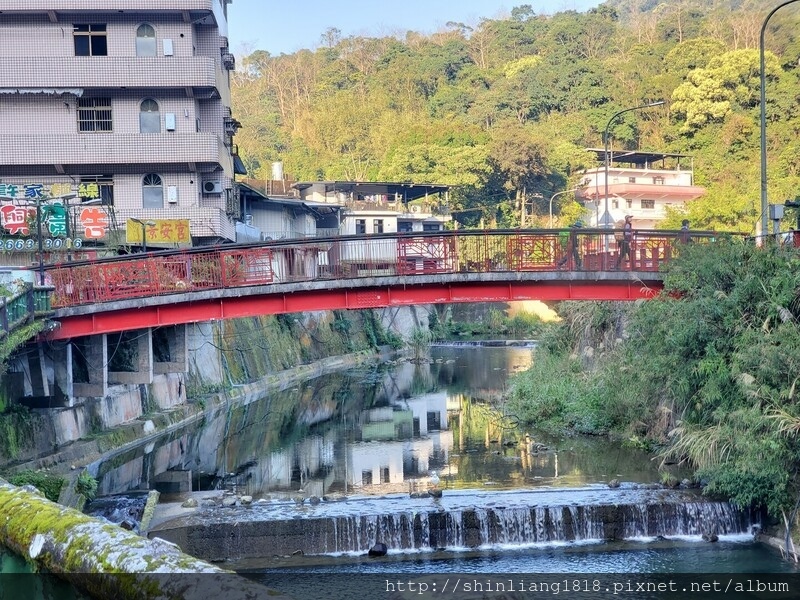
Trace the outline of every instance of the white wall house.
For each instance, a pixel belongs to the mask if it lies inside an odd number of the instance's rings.
[[[689,202],[703,195],[706,189],[695,185],[691,158],[680,154],[633,151],[610,151],[607,180],[604,160],[605,149],[592,149],[602,166],[583,172],[583,186],[576,192],[576,198],[585,202],[590,210],[589,225],[594,227],[617,223],[629,214],[633,215],[634,227],[640,229],[653,229],[665,218],[668,207],[682,211],[687,210]],[[606,216],[606,183],[608,196]]]
[[[242,209],[242,221],[237,228],[242,231],[242,235],[237,237],[237,242],[267,241],[340,235],[341,213],[345,207],[333,203],[315,202],[300,199],[296,197],[266,194],[254,179],[247,182],[236,182]]]
[[[390,182],[317,181],[295,183],[293,187],[301,199],[321,204],[333,204],[343,206],[339,230],[339,235],[378,236],[385,234],[442,231],[451,218],[447,211],[449,186]],[[366,274],[380,275],[395,269],[398,255],[397,242],[393,239],[377,238],[373,240],[346,241],[336,247],[338,254],[335,258],[338,264],[351,265]]]
[[[449,198],[449,186],[392,182],[318,181],[294,183],[293,187],[301,199],[318,203],[330,203],[344,206],[340,235],[366,235],[386,233],[407,232],[440,231],[452,220],[446,210]]]

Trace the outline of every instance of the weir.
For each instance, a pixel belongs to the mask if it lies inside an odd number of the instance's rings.
[[[150,534],[170,540],[192,555],[213,561],[261,558],[302,552],[306,555],[364,553],[377,543],[384,543],[390,551],[462,550],[495,547],[518,547],[663,537],[746,535],[753,533],[750,514],[735,509],[729,503],[709,501],[690,491],[628,489],[623,490],[579,489],[552,491],[497,492],[489,494],[446,492],[441,499],[412,499],[405,495],[323,502],[317,505],[298,505],[296,501],[266,501],[249,507],[229,508],[202,506],[189,515],[162,522],[151,529]]]

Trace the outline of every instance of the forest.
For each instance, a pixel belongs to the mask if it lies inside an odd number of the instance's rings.
[[[615,112],[662,99],[665,105],[624,114],[609,127],[609,147],[691,155],[696,184],[707,188],[705,196],[690,203],[687,215],[672,213],[663,226],[676,229],[682,218],[689,217],[693,228],[755,233],[760,217],[760,29],[767,14],[780,3],[775,0],[609,0],[591,11],[538,14],[528,5],[515,6],[504,18],[486,18],[477,23],[450,22],[430,36],[411,31],[384,37],[344,37],[335,27],[325,30],[314,48],[273,56],[259,49],[239,58],[232,80],[233,112],[242,125],[236,140],[250,178],[270,178],[272,161],[283,161],[286,176],[295,180],[407,181],[454,185],[446,206],[439,206],[462,226],[519,227],[523,209],[527,226],[545,226],[550,196],[580,184],[580,170],[597,166],[597,155],[586,148],[604,148],[604,130]],[[784,7],[771,17],[765,32],[765,64],[769,203],[782,203],[800,194],[798,75],[800,44],[795,34],[800,4]],[[558,196],[554,209],[562,227],[586,210],[567,192]],[[786,226],[797,216],[790,209]]]

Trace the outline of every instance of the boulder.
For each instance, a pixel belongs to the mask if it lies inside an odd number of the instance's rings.
[[[377,543],[371,547],[368,552],[368,556],[373,557],[381,557],[386,555],[388,551],[388,547],[382,543]]]

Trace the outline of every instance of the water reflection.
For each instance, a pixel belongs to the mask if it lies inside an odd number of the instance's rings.
[[[468,489],[510,489],[543,486],[577,486],[617,479],[635,482],[658,481],[658,471],[646,455],[599,439],[575,438],[564,440],[551,439],[521,428],[514,415],[505,413],[501,400],[510,374],[531,365],[531,348],[432,347],[430,362],[419,364],[404,362],[324,376],[286,390],[207,416],[203,422],[110,459],[99,466],[100,494],[114,494],[153,488],[168,492],[229,488],[256,498],[280,495],[316,497],[346,494],[381,494],[427,489],[434,471],[442,488]]]

